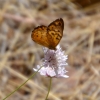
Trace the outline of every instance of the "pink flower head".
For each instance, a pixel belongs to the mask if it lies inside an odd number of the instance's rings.
[[[66,71],[67,72],[65,68],[66,65],[68,65],[66,61],[68,59],[66,54],[65,56],[64,54],[64,50],[63,52],[58,44],[57,49],[58,50],[52,50],[45,47],[43,48],[44,52],[43,64],[40,66],[41,65],[37,65],[37,69],[34,69],[34,71],[36,71],[41,67],[42,67],[39,71],[40,74],[45,76],[52,77],[62,77],[66,78],[70,77],[66,75]]]

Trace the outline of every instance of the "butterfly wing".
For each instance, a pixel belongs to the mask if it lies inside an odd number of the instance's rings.
[[[43,26],[39,26],[35,28],[32,32],[31,36],[32,40],[39,44],[45,46],[46,47],[50,46],[49,45],[47,37],[47,27],[42,25]]]
[[[57,46],[61,39],[63,35],[64,24],[63,19],[59,18],[61,19],[58,19],[52,22],[47,28],[47,36],[49,43],[50,50],[51,49],[55,49],[56,45]]]

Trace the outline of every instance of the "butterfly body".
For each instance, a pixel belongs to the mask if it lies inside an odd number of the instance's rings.
[[[57,19],[47,26],[42,25],[35,28],[32,32],[31,36],[32,40],[39,44],[49,48],[49,49],[56,50],[56,47],[60,41],[63,35],[64,23],[62,18],[58,19]]]

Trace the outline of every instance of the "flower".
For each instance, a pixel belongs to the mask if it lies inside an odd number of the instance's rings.
[[[43,48],[44,52],[43,64],[41,66],[39,65],[38,64],[36,70],[34,67],[33,70],[36,71],[41,67],[41,69],[37,72],[41,73],[39,74],[42,75],[50,77],[62,77],[66,78],[70,77],[66,75],[66,71],[67,72],[65,68],[66,65],[68,65],[66,61],[68,59],[67,56],[68,55],[64,55],[64,51],[62,51],[62,50],[59,45],[58,45],[56,50],[52,50],[45,47]]]

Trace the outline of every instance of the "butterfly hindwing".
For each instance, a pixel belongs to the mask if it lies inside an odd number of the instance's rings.
[[[47,27],[42,25],[43,26],[39,26],[35,28],[32,32],[31,36],[32,40],[41,45],[48,47],[49,45],[47,37]]]

